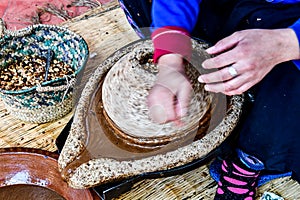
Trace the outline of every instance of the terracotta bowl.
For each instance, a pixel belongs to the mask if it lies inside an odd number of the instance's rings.
[[[90,191],[91,190],[80,190],[69,187],[66,182],[63,181],[57,167],[57,155],[51,152],[39,150],[19,148],[0,149],[0,172],[0,199],[11,200],[21,199],[24,200],[45,200],[49,199],[62,200],[66,199],[69,200],[91,200],[96,199]]]

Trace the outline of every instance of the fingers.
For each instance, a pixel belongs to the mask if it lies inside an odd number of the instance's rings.
[[[202,64],[203,68],[210,69],[218,69],[217,71],[206,74],[199,76],[198,81],[206,84],[204,88],[208,91],[219,93],[223,93],[227,95],[233,95],[240,94],[244,92],[257,83],[257,78],[253,78],[253,75],[258,73],[252,70],[251,71],[251,66],[254,66],[253,62],[245,52],[249,52],[242,43],[243,39],[245,36],[245,32],[241,31],[233,34],[232,35],[221,40],[211,48],[207,49],[207,53],[216,55],[215,57],[205,60]]]
[[[147,100],[149,111],[150,118],[155,122],[161,124],[173,121],[178,125],[181,125],[180,118],[186,115],[188,108],[190,100],[191,86],[184,86],[179,90],[177,94],[175,94],[167,88],[161,85],[155,85],[155,86],[150,93]]]
[[[239,67],[236,65],[231,65],[233,66],[226,67],[214,72],[208,74],[204,74],[198,77],[198,81],[202,83],[213,83],[225,81],[229,80],[237,76],[243,72],[241,67]]]
[[[175,105],[175,109],[178,120],[179,119],[187,114],[188,108],[190,101],[190,99],[192,88],[189,84],[188,86],[184,86],[178,91],[176,104]]]
[[[205,89],[212,92],[221,92],[227,95],[241,94],[260,81],[279,63],[289,60],[292,57],[284,56],[285,48],[285,44],[291,48],[292,44],[287,41],[285,41],[287,37],[279,34],[286,34],[288,35],[292,32],[283,30],[273,30],[251,29],[249,30],[239,31],[222,40],[212,47],[206,50],[210,54],[214,54],[215,57],[208,59],[202,63],[203,68],[210,69],[218,69],[218,71],[203,75],[198,78],[199,81],[206,84]],[[260,48],[262,43],[264,43],[264,48]]]
[[[242,34],[240,32],[236,32],[230,36],[225,38],[221,40],[212,47],[206,50],[208,52],[207,53],[211,54],[216,55],[215,57],[208,59],[202,63],[203,68],[208,69],[219,68],[230,65],[239,61],[239,59],[242,55],[241,56],[242,52],[240,52],[238,48],[236,48],[239,43]]]
[[[249,80],[247,75],[243,74],[239,76],[238,76],[227,81],[220,82],[214,83],[209,83],[205,85],[205,90],[212,92],[219,93],[223,93],[227,95],[236,95],[241,94],[246,91],[254,85],[257,81],[255,80]]]
[[[149,115],[153,122],[160,124],[162,124],[166,122],[167,121],[167,117],[165,109],[163,105],[159,104],[156,104],[149,106]]]
[[[234,49],[227,52],[225,52],[215,57],[205,60],[202,64],[203,68],[207,69],[220,68],[225,66],[230,65],[236,62],[237,60],[237,54]]]
[[[207,49],[207,53],[212,54],[218,54],[227,50],[231,49],[235,46],[236,46],[240,39],[240,33],[238,32],[235,33],[223,39],[218,42],[213,46]]]
[[[172,92],[166,88],[160,85],[156,85],[152,90],[150,95],[148,95],[147,104],[148,102],[149,114],[151,119],[156,123],[162,124],[167,122],[176,120],[177,116],[174,107],[174,96]]]

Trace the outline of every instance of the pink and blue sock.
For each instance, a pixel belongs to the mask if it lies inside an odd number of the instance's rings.
[[[254,200],[256,192],[257,182],[260,170],[253,170],[244,165],[238,158],[234,160],[223,160],[221,167],[221,174],[216,193],[214,200]]]

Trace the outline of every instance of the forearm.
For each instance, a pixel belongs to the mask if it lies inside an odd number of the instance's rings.
[[[164,55],[169,54],[178,54],[180,55],[187,60],[191,59],[190,58],[191,52],[191,42],[189,33],[183,29],[182,29],[178,27],[163,27],[165,28],[160,28],[153,32],[152,35],[152,39],[154,47],[154,54],[153,58],[155,63],[157,63],[159,58]]]
[[[164,0],[154,0],[152,9],[153,29],[152,38],[154,46],[154,62],[158,63],[158,59],[162,56],[166,54],[178,54],[187,60],[189,60],[191,53],[191,47],[190,34],[196,24],[199,12],[199,5],[202,0],[170,0],[168,1]]]

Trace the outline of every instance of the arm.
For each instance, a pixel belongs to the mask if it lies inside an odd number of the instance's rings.
[[[190,34],[194,27],[196,23],[199,12],[199,5],[202,0],[154,0],[152,7],[152,17],[153,21],[152,25],[153,29],[152,38],[154,45],[155,49],[154,56],[154,61],[157,62],[160,56],[170,53],[176,53],[181,55],[187,59],[189,59],[191,46],[190,41]]]
[[[202,0],[179,0],[181,1],[175,0],[155,0],[153,1],[152,10],[152,18],[153,22],[152,26],[156,29],[159,28],[169,26],[179,27],[186,30],[187,32],[191,32],[193,29],[197,21],[197,17],[199,12],[199,5],[201,1]]]
[[[191,46],[190,33],[193,29],[197,21],[199,10],[199,6],[200,0],[154,0],[152,9],[153,27],[152,39],[154,46],[154,62],[158,64],[159,70],[155,84],[150,91],[147,100],[150,116],[154,122],[163,123],[173,121],[177,124],[180,124],[180,118],[186,114],[189,101],[190,93],[192,89],[188,79],[186,78],[184,70],[184,59],[189,60],[191,52]]]

